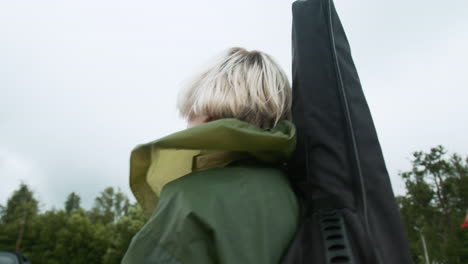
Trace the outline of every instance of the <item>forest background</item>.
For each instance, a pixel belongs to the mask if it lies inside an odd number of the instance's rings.
[[[68,195],[62,208],[56,208],[44,211],[39,210],[39,202],[27,185],[21,184],[8,200],[6,205],[0,205],[0,250],[22,251],[34,264],[56,263],[85,264],[91,263],[116,264],[120,262],[134,234],[143,226],[147,219],[138,204],[132,204],[126,195],[119,190],[112,187],[105,188],[95,199],[94,206],[89,209],[82,208],[80,203],[81,199],[79,195],[73,192]],[[417,151],[413,153],[412,168],[399,174],[406,184],[406,194],[396,196],[408,236],[411,253],[415,263],[449,263],[457,264],[468,263],[468,229],[461,228],[468,205],[468,157],[463,158],[460,154],[448,155],[443,146],[437,146],[427,152]],[[426,262],[424,243],[429,261]]]

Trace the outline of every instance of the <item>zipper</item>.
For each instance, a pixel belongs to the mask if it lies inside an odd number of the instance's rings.
[[[342,98],[342,101],[345,112],[345,116],[348,127],[348,131],[352,144],[352,150],[353,159],[356,165],[355,169],[359,179],[359,184],[364,217],[365,227],[368,236],[371,241],[375,241],[372,236],[369,223],[368,216],[367,200],[365,188],[365,184],[362,172],[356,140],[347,97],[342,78],[340,67],[338,60],[334,35],[333,28],[331,0],[327,0],[328,22],[330,38],[332,49],[332,56],[334,60],[336,75],[338,81],[339,91]],[[383,263],[381,258],[379,254],[375,251],[374,251],[379,263]]]

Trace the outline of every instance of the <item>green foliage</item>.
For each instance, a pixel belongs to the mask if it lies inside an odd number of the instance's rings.
[[[65,211],[68,215],[69,214],[76,211],[80,208],[80,204],[81,198],[75,193],[73,192],[69,194],[65,203]]]
[[[397,198],[407,231],[411,250],[413,254],[415,263],[425,263],[423,245],[422,241],[424,236],[430,261],[436,263],[468,263],[468,230],[460,228],[468,208],[468,157],[464,160],[457,154],[447,157],[447,151],[441,146],[437,146],[426,153],[421,151],[413,152],[412,169],[399,175],[405,180],[407,194]]]
[[[87,217],[84,211],[80,210],[71,214],[65,223],[57,232],[57,243],[54,250],[57,255],[54,259],[58,263],[69,263],[73,264],[86,263],[94,263],[102,257],[108,247],[111,235],[111,230],[102,224],[92,224]],[[70,256],[74,256],[71,259]]]
[[[38,202],[27,185],[21,184],[8,200],[6,206],[0,205],[0,250],[14,250],[18,248],[36,264],[59,264],[63,263],[80,264],[88,263],[119,264],[133,236],[143,225],[147,219],[138,204],[131,204],[126,196],[119,190],[109,187],[103,190],[95,200],[94,206],[89,210],[81,208],[79,195],[73,192],[69,194],[64,204],[64,208],[59,210],[54,209],[39,213]],[[413,153],[412,169],[399,175],[404,179],[407,191],[406,195],[397,197],[397,199],[407,232],[414,263],[425,263],[422,241],[424,236],[431,263],[446,263],[455,264],[468,263],[468,229],[460,229],[468,206],[468,159],[457,154],[447,157],[445,148],[438,146],[426,153],[420,151]]]
[[[128,199],[119,189],[116,193],[112,187],[108,187],[103,191],[100,194],[95,200],[95,204],[89,213],[89,216],[92,222],[99,222],[104,224],[108,224],[116,221],[120,217],[127,214],[130,204]]]
[[[4,223],[3,222],[4,216],[6,212],[6,208],[2,205],[0,203],[0,224]]]
[[[19,251],[22,249],[25,234],[31,227],[32,220],[38,214],[38,202],[34,197],[33,193],[28,186],[22,183],[17,191],[16,189],[12,196],[8,199],[6,208],[2,210],[2,222],[1,230],[3,235],[0,237],[10,242],[8,249]],[[15,241],[14,247],[13,245],[13,241]]]
[[[107,264],[120,262],[133,236],[143,225],[147,219],[139,206],[135,204],[131,205],[128,199],[119,189],[116,193],[112,187],[105,188],[96,199],[95,206],[88,211],[80,207],[81,198],[74,192],[69,194],[64,205],[64,209],[58,210],[54,209],[39,213],[36,200],[27,185],[21,184],[9,199],[6,207],[0,206],[0,250],[16,250],[20,231],[23,226],[21,246],[20,250],[35,264],[57,264],[68,263],[72,264],[97,263]],[[23,221],[27,215],[27,222]]]
[[[120,217],[114,226],[112,231],[111,242],[103,258],[103,264],[116,264],[120,263],[122,257],[121,253],[126,251],[134,234],[143,226],[147,219],[140,206],[136,205],[131,205],[128,210],[128,214]]]
[[[14,191],[13,195],[8,199],[6,208],[4,213],[2,217],[2,222],[9,223],[18,222],[18,219],[22,219],[34,216],[38,211],[38,201],[34,197],[32,192],[27,185],[22,183],[18,190]]]

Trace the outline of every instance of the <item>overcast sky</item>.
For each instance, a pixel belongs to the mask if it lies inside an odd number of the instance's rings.
[[[0,0],[0,205],[4,203],[21,181],[30,185],[41,202],[42,209],[62,206],[67,194],[73,191],[81,195],[84,207],[90,207],[98,193],[108,186],[119,187],[133,199],[128,185],[129,153],[134,146],[185,128],[185,123],[177,117],[174,100],[181,83],[216,53],[233,45],[262,50],[274,56],[290,76],[291,58],[291,1],[245,0],[152,1],[148,0],[12,1]],[[468,1],[402,0],[385,1],[367,0],[335,0],[336,5],[351,44],[354,58],[375,122],[395,192],[404,194],[404,186],[397,173],[409,168],[412,151],[427,150],[441,143],[452,153],[468,154],[468,109],[467,104],[468,48]]]

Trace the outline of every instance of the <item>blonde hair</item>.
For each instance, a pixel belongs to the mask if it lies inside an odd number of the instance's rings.
[[[270,55],[256,50],[251,51],[238,47],[233,47],[221,53],[207,69],[196,75],[189,81],[179,94],[177,105],[180,115],[184,118],[189,120],[194,117],[205,116],[216,119],[225,118],[237,118],[262,128],[273,128],[280,120],[291,120],[291,112],[292,90],[286,74]]]

